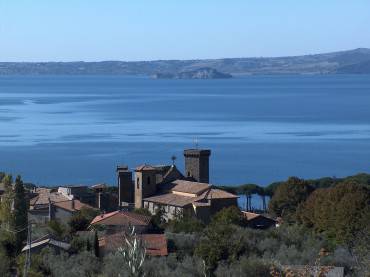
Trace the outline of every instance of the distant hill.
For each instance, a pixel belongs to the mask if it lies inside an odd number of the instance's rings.
[[[336,52],[321,54],[284,57],[262,58],[239,58],[217,59],[193,60],[168,60],[150,61],[132,62],[114,61],[92,62],[48,62],[24,63],[0,62],[0,75],[23,74],[55,74],[84,75],[91,74],[114,75],[145,75],[166,74],[175,75],[184,72],[195,71],[204,68],[210,68],[226,74],[238,75],[261,74],[351,74],[370,74],[370,49],[363,48],[353,50]]]
[[[154,80],[155,79],[223,79],[232,78],[232,74],[226,74],[218,71],[212,68],[207,67],[189,71],[183,71],[175,74],[165,73],[158,73],[153,75]]]

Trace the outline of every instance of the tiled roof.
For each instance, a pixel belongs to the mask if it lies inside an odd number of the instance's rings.
[[[100,215],[94,218],[90,224],[91,225],[144,225],[149,225],[151,218],[148,216],[137,214],[132,212],[122,211],[117,211],[109,213]]]
[[[164,174],[162,182],[165,183],[171,182],[177,179],[183,179],[184,177],[180,171],[179,171],[175,165],[171,165],[173,166],[170,166],[165,174]]]
[[[199,196],[195,197],[182,195],[171,192],[153,196],[144,199],[144,201],[154,202],[155,203],[174,206],[183,207],[188,205],[192,203],[199,206],[203,205],[203,200],[222,199],[229,199],[238,198],[238,196],[227,192],[222,190],[216,189],[211,188],[207,183],[208,186],[206,190],[202,186],[203,191]],[[173,191],[185,192],[186,193],[196,194],[195,192],[201,188],[196,188],[196,184],[204,185],[203,183],[199,183],[184,181],[179,182],[179,180],[172,183],[178,182],[176,183],[180,184],[171,189]],[[190,189],[186,191],[185,185],[190,184]],[[181,188],[178,191],[177,187]],[[199,205],[195,204],[201,202]]]
[[[262,215],[250,212],[242,211],[243,216],[248,220],[251,220],[260,216]]]
[[[94,208],[89,205],[84,203],[76,199],[72,200],[70,200],[66,201],[53,203],[54,207],[55,206],[71,212],[79,211],[83,208],[87,208],[92,209]]]
[[[231,193],[227,192],[223,190],[211,188],[207,191],[203,192],[199,197],[199,199],[205,199],[209,200],[214,199],[225,199],[238,198],[238,196]]]
[[[150,197],[144,199],[144,201],[147,201],[162,204],[180,207],[183,207],[188,205],[192,203],[196,198],[194,197],[184,196],[172,193],[165,193],[167,194],[163,194]]]
[[[135,171],[154,171],[157,169],[149,165],[147,165],[143,164],[145,165],[141,165],[137,167],[136,167]]]
[[[51,190],[49,189],[42,189],[38,191],[35,192],[39,194],[38,195],[30,200],[30,204],[33,205],[44,205],[49,203],[49,198],[52,203],[54,203],[67,201],[71,200],[67,198],[67,197],[60,193],[56,192],[51,192]]]
[[[144,245],[146,249],[146,253],[151,256],[168,256],[167,240],[164,234],[142,234],[137,237],[142,240]],[[117,234],[107,235],[103,237],[99,240],[99,246],[111,251],[114,251],[118,248],[122,246],[124,237],[123,233],[115,233]]]
[[[253,212],[242,211],[243,216],[247,219],[247,221],[260,217],[266,218],[272,221],[276,221],[275,222],[277,221],[269,217],[262,214],[252,213]]]
[[[52,238],[47,238],[43,240],[32,241],[30,246],[28,245],[27,245],[22,249],[22,253],[30,248],[32,248],[31,249],[36,247],[43,246],[52,245],[56,247],[60,248],[67,251],[70,247],[70,244],[69,244],[65,242],[59,241]]]
[[[308,276],[315,276],[316,272],[319,272],[321,269],[324,273],[325,272],[322,276],[329,277],[343,277],[344,275],[344,267],[326,266],[322,266],[302,265],[284,265],[285,270],[293,271],[292,272],[293,274],[297,274],[299,276],[306,276],[308,270]],[[297,275],[293,275],[291,276],[295,276]]]
[[[211,185],[206,183],[202,183],[189,181],[183,180],[176,180],[166,184],[160,185],[160,189],[168,191],[174,191],[186,193],[199,195],[203,192],[211,187]]]

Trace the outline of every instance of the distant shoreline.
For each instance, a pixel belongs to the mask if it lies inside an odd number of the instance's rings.
[[[129,62],[119,61],[84,62],[80,61],[76,62],[0,62],[0,76],[3,75],[140,75],[151,76],[155,74],[177,74],[181,72],[192,71],[207,67],[226,74],[232,74],[233,76],[244,75],[302,75],[355,74],[370,74],[370,49],[366,48],[360,48],[352,50],[313,55],[309,55],[265,58],[237,58],[215,59],[193,60],[166,60]]]

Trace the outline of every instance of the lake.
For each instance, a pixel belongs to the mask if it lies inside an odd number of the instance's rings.
[[[153,80],[145,77],[107,76],[0,76],[0,170],[22,175],[24,179],[41,185],[115,183],[115,167],[119,164],[127,164],[132,168],[142,163],[155,164],[171,163],[171,156],[176,155],[178,168],[183,169],[183,149],[197,146],[212,149],[210,177],[212,183],[226,185],[248,183],[268,184],[292,176],[311,178],[326,176],[344,176],[361,172],[370,172],[370,75],[333,75],[329,76],[254,76],[222,80]]]

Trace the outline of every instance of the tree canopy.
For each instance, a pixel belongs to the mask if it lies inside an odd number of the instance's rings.
[[[331,188],[318,189],[311,194],[303,205],[298,209],[297,216],[298,220],[307,226],[312,227],[318,232],[323,232],[340,244],[344,242],[349,243],[356,239],[357,234],[370,226],[370,189],[362,185],[354,183],[343,183]]]
[[[314,189],[310,186],[308,182],[302,179],[295,177],[290,177],[287,181],[277,187],[275,192],[269,204],[269,211],[273,214],[277,216],[282,217],[288,221],[294,221],[296,211],[299,205],[304,202]]]

